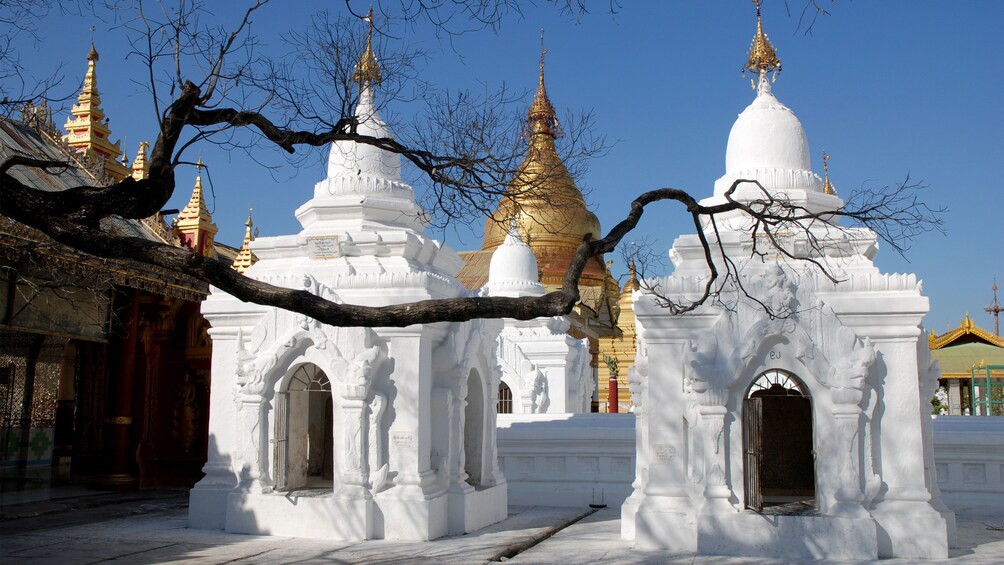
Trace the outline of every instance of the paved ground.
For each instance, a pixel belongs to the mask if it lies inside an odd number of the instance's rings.
[[[423,543],[376,541],[341,543],[318,540],[236,535],[187,528],[187,495],[186,491],[155,490],[121,495],[89,494],[56,500],[41,500],[0,507],[0,563],[48,563],[69,565],[114,562],[134,564],[159,563],[369,563],[392,564],[421,563],[481,563],[500,561],[523,564],[568,563],[636,564],[641,563],[779,563],[783,561],[682,555],[637,551],[619,537],[619,508],[596,510],[535,507],[512,508],[508,520],[476,533]],[[976,519],[959,516],[959,549],[952,550],[951,559],[940,563],[1004,563],[1004,517]],[[884,564],[913,562],[904,560],[886,560]]]

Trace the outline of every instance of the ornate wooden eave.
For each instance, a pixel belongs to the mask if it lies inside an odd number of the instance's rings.
[[[988,331],[976,326],[967,313],[959,327],[940,335],[936,335],[933,330],[929,336],[929,346],[931,350],[935,350],[943,348],[952,344],[968,336],[977,341],[981,341],[994,346],[1004,348],[1004,338],[995,335]]]
[[[106,277],[108,282],[113,285],[136,289],[179,299],[198,302],[205,299],[209,292],[208,284],[174,271],[148,264],[126,259],[104,259],[85,254],[55,242],[40,232],[0,215],[0,261],[13,267],[36,271],[42,269],[71,277]]]

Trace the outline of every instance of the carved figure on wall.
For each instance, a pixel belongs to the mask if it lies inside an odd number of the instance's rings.
[[[172,431],[173,438],[179,442],[182,451],[187,454],[191,453],[197,433],[198,422],[200,421],[201,409],[198,391],[197,377],[191,369],[187,369],[180,385],[174,408],[174,425]]]

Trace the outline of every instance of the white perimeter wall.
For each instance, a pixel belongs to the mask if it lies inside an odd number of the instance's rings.
[[[633,414],[586,414],[544,414],[522,415],[499,414],[497,420],[498,432],[497,441],[499,464],[508,483],[509,505],[586,506],[590,504],[603,504],[618,508],[630,493],[635,474],[635,420]]]
[[[944,502],[952,510],[970,515],[1004,516],[1004,417],[964,416],[937,416],[934,421],[935,464],[938,484]]]
[[[619,506],[630,493],[634,474],[635,452],[635,422],[633,414],[546,414],[542,415],[498,415],[498,457],[509,486],[509,504],[516,505],[584,506],[591,504]],[[1004,417],[941,416],[934,419],[934,433],[936,473],[943,500],[952,510],[970,515],[1004,516]]]

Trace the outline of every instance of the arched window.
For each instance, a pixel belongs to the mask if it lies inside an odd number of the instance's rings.
[[[513,414],[513,396],[512,391],[506,383],[500,382],[498,389],[497,414]]]
[[[813,440],[812,409],[807,387],[794,375],[780,370],[769,370],[759,375],[749,387],[744,403],[745,501],[746,507],[759,512],[782,513],[804,513],[815,509],[815,482]]]
[[[769,395],[772,396],[799,396],[808,397],[808,391],[800,381],[793,375],[781,370],[768,370],[763,373],[753,382],[748,391],[747,398]]]
[[[307,363],[298,367],[288,380],[284,388],[277,394],[275,421],[275,490],[291,490],[297,488],[327,486],[325,482],[333,479],[333,430],[331,386],[326,374],[315,365]]]

